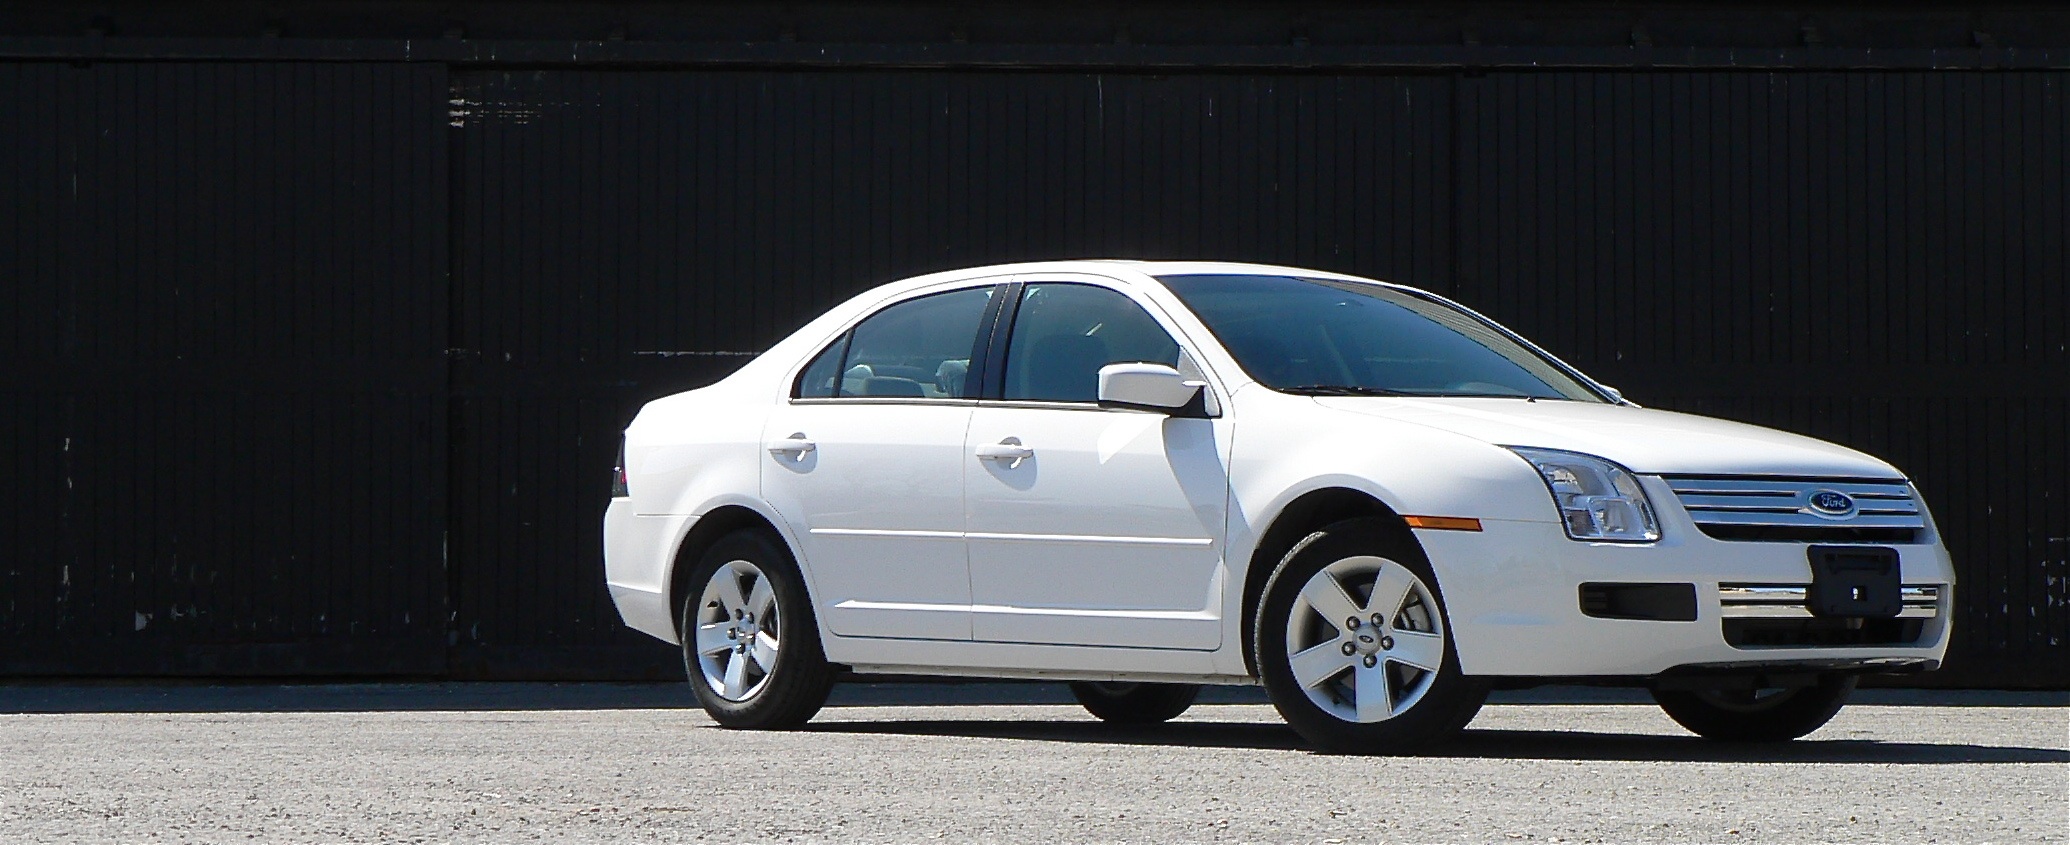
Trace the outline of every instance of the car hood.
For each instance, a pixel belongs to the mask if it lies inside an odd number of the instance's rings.
[[[1455,397],[1318,397],[1315,401],[1325,407],[1441,429],[1497,445],[1559,449],[1601,456],[1642,474],[1760,474],[1822,477],[1903,478],[1895,468],[1872,456],[1820,440],[1758,426],[1681,413],[1589,402]]]

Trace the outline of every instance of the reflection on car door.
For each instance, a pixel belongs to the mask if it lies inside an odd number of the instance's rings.
[[[763,495],[790,525],[801,545],[814,588],[816,604],[828,628],[842,636],[967,640],[971,638],[970,594],[962,526],[963,438],[972,410],[966,377],[993,291],[982,287],[909,299],[880,310],[832,343],[800,373],[792,401],[778,404],[764,431]]]
[[[1221,556],[1227,498],[1226,431],[1221,420],[1172,418],[1152,413],[1101,410],[1095,405],[1098,368],[1113,361],[1177,361],[1178,345],[1141,307],[1117,291],[1081,283],[1030,283],[1022,289],[996,400],[982,401],[971,419],[963,455],[974,638],[981,641],[1209,650],[1220,646],[1223,573]]]

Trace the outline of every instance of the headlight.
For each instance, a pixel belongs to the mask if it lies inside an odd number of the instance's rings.
[[[1568,535],[1577,540],[1623,542],[1653,542],[1661,537],[1654,512],[1636,477],[1623,467],[1599,457],[1566,451],[1517,447],[1508,448],[1532,464],[1550,490]]]

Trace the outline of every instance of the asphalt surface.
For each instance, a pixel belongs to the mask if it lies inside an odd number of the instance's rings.
[[[761,733],[721,730],[686,705],[687,693],[676,685],[441,684],[293,686],[0,685],[0,842],[783,842],[787,841],[1786,842],[2070,842],[2070,694],[1865,691],[1834,722],[1805,740],[1780,746],[1732,747],[1691,738],[1642,699],[1620,691],[1560,690],[1504,694],[1451,747],[1406,759],[1313,755],[1250,690],[1227,691],[1163,728],[1123,732],[1092,721],[1053,685],[851,686],[805,731]]]

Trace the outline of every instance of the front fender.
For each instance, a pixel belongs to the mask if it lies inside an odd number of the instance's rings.
[[[1368,495],[1399,515],[1472,517],[1487,523],[1557,523],[1553,501],[1534,469],[1515,453],[1479,440],[1422,425],[1333,411],[1310,400],[1253,388],[1240,391],[1233,416],[1237,430],[1231,457],[1229,530],[1225,548],[1232,587],[1225,594],[1226,643],[1246,643],[1249,632],[1241,630],[1251,580],[1270,573],[1251,571],[1251,560],[1265,535],[1294,502],[1309,494],[1328,489],[1352,490]],[[1446,561],[1445,569],[1476,564]],[[1440,571],[1440,587],[1449,579]]]
[[[1236,522],[1260,529],[1294,500],[1315,490],[1336,487],[1366,492],[1398,513],[1502,520],[1554,522],[1556,515],[1550,495],[1530,465],[1509,450],[1463,435],[1423,425],[1331,410],[1305,397],[1286,396],[1259,389],[1242,391],[1231,468],[1232,505],[1247,518]]]

